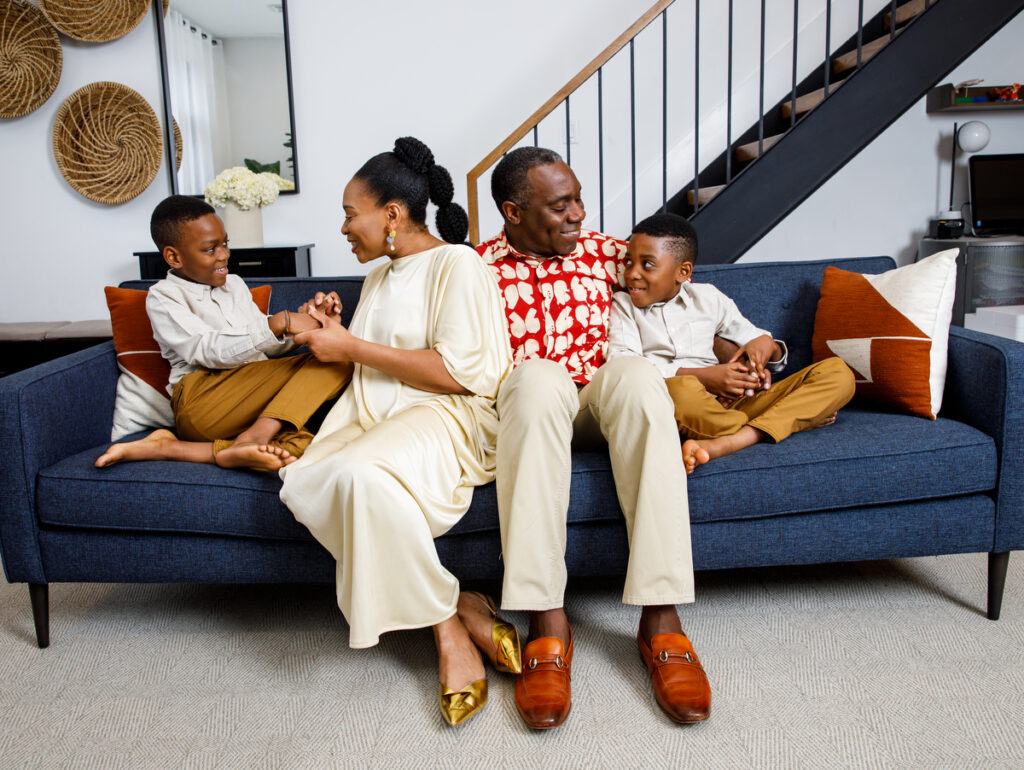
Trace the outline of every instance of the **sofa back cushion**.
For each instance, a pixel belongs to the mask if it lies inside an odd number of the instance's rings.
[[[693,281],[713,284],[736,302],[740,311],[756,326],[771,331],[774,337],[785,341],[789,350],[787,374],[812,363],[812,338],[815,315],[825,268],[833,265],[849,271],[868,274],[881,273],[896,267],[892,257],[869,257],[834,260],[751,263],[738,263],[723,265],[695,265]]]

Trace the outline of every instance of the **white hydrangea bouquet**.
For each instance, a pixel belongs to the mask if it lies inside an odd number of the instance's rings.
[[[236,166],[223,171],[211,182],[207,186],[204,192],[206,202],[215,207],[224,207],[228,203],[233,203],[242,211],[268,206],[276,200],[281,190],[294,190],[294,183],[270,172],[255,173],[244,166]]]

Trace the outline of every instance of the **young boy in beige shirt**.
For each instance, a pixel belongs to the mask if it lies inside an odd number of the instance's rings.
[[[295,348],[291,335],[321,327],[307,311],[315,309],[339,319],[341,306],[337,293],[318,293],[295,313],[283,311],[268,317],[259,310],[242,278],[228,274],[228,237],[214,209],[198,198],[172,195],[157,206],[151,218],[151,234],[170,269],[166,278],[151,286],[145,305],[162,355],[171,365],[169,388],[177,435],[163,428],[140,440],[112,445],[95,463],[100,468],[122,461],[150,459],[179,460],[274,471],[299,458],[313,437],[304,424],[323,403],[337,396],[350,379],[353,365],[321,363],[311,354],[279,357]]]
[[[713,458],[724,456],[766,439],[777,442],[798,431],[829,424],[854,393],[854,375],[840,358],[829,358],[805,368],[773,385],[772,372],[784,369],[788,351],[765,330],[757,328],[742,316],[734,302],[712,285],[690,282],[697,255],[697,233],[686,219],[672,214],[656,214],[634,226],[625,260],[627,293],[622,292],[613,297],[609,334],[609,359],[625,355],[639,355],[653,362],[666,378],[683,444],[684,464],[688,473]],[[713,348],[716,335],[739,347],[726,363],[719,363]]]

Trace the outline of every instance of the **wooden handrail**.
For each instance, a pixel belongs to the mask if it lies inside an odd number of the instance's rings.
[[[482,174],[493,165],[537,124],[548,115],[569,95],[578,88],[613,56],[669,6],[675,0],[659,0],[603,51],[548,100],[467,174],[467,204],[470,227],[470,239],[473,244],[479,243],[479,213],[477,193],[477,181]]]

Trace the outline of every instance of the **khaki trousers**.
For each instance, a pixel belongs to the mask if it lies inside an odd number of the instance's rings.
[[[228,370],[201,370],[188,374],[176,384],[172,397],[176,434],[183,441],[214,441],[214,454],[233,443],[234,438],[249,427],[260,417],[276,418],[290,426],[281,430],[270,443],[288,450],[293,456],[300,457],[314,436],[304,429],[305,423],[322,404],[338,395],[351,378],[353,366],[320,362],[311,353],[250,363]]]
[[[668,378],[666,384],[675,408],[675,417],[680,434],[685,438],[702,439],[733,434],[746,424],[762,431],[777,443],[795,432],[811,428],[849,402],[855,392],[854,374],[840,358],[832,357],[807,367],[771,386],[770,390],[757,392],[752,396],[739,398],[728,407],[722,406],[714,396],[708,392],[696,377],[690,375]]]
[[[567,575],[564,558],[571,472],[571,446],[608,446],[619,504],[625,518],[630,554],[623,595],[624,603],[640,605],[680,604],[695,601],[685,472],[671,403],[662,377],[652,364],[639,357],[623,357],[601,366],[590,384],[579,390],[562,365],[543,359],[530,359],[514,369],[499,391],[497,402],[499,416],[496,485],[505,569],[501,608],[512,610],[544,610],[562,607]]]

